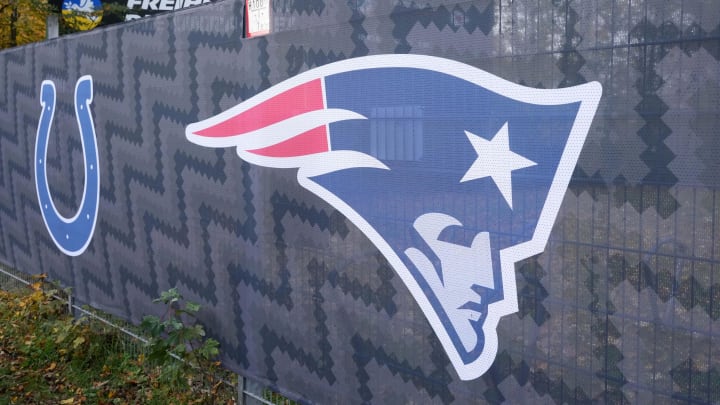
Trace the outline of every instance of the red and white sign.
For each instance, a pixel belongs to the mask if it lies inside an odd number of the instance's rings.
[[[246,8],[245,12],[246,18],[246,27],[245,32],[247,38],[264,35],[270,33],[270,0],[248,0],[246,3]]]

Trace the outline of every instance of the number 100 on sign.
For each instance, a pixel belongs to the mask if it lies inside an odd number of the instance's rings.
[[[261,35],[267,35],[270,31],[270,0],[248,0],[246,3],[246,37],[253,37]]]

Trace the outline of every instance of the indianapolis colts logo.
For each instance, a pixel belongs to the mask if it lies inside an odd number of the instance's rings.
[[[468,65],[442,58],[419,55],[374,55],[331,63],[297,75],[217,115],[186,127],[187,140],[206,147],[234,147],[240,158],[255,165],[297,170],[298,183],[336,208],[358,227],[387,258],[429,321],[462,381],[477,378],[490,368],[498,350],[497,324],[502,317],[518,311],[514,263],[543,252],[597,107],[602,90],[598,82],[560,89],[533,89],[513,83]]]
[[[85,174],[85,181],[82,198],[79,209],[73,217],[67,218],[61,215],[55,207],[48,185],[46,164],[49,139],[56,103],[56,92],[54,83],[49,80],[43,81],[41,87],[41,100],[42,110],[38,126],[34,158],[36,189],[43,220],[56,246],[66,255],[77,256],[83,253],[91,241],[97,219],[100,187],[100,176],[98,162],[98,152],[94,125],[90,108],[93,98],[93,84],[91,76],[85,75],[78,80],[75,87],[75,113],[81,137]]]

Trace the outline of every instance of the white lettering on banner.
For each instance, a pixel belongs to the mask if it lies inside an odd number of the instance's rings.
[[[155,11],[169,11],[204,4],[210,3],[214,0],[127,0],[126,6],[129,9]],[[141,16],[133,14],[132,15],[128,14],[126,17],[126,21],[136,19]],[[267,2],[269,0],[262,0]]]
[[[142,9],[149,10],[158,10],[158,4],[159,0],[143,0]]]
[[[160,0],[159,9],[165,11],[169,11],[174,10],[175,2],[175,0]]]

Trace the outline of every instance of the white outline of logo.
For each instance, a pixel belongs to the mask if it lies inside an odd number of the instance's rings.
[[[93,99],[93,87],[92,76],[86,75],[78,79],[75,88],[75,114],[81,137],[85,175],[83,194],[79,209],[73,217],[67,218],[60,214],[54,204],[47,180],[46,163],[49,138],[55,111],[56,92],[54,82],[47,80],[43,81],[41,87],[41,103],[42,109],[38,125],[34,157],[35,177],[36,190],[44,223],[58,249],[69,256],[78,256],[86,250],[92,239],[97,219],[99,205],[100,173],[96,135],[90,107]]]
[[[211,147],[237,147],[237,153],[240,158],[254,165],[277,168],[299,168],[297,178],[300,185],[317,195],[343,214],[361,230],[385,256],[407,287],[427,318],[461,379],[470,380],[480,377],[492,366],[497,353],[498,345],[497,326],[500,318],[518,311],[515,264],[519,261],[543,252],[588,132],[602,93],[602,88],[598,81],[562,89],[537,89],[525,87],[505,80],[467,64],[432,56],[405,54],[392,54],[361,57],[336,62],[307,71],[282,82],[247,100],[217,115],[187,126],[186,133],[188,140],[199,145]],[[500,250],[503,293],[504,299],[489,304],[487,317],[482,327],[485,338],[485,345],[480,355],[468,363],[464,362],[437,312],[417,281],[398,254],[368,221],[340,198],[311,179],[315,176],[351,167],[370,167],[388,169],[382,162],[364,153],[353,151],[332,151],[297,157],[267,157],[252,153],[251,149],[265,146],[265,142],[276,143],[298,134],[297,128],[313,128],[346,119],[366,119],[353,111],[328,109],[307,113],[252,132],[219,138],[202,137],[195,133],[225,121],[250,109],[286,91],[308,82],[335,74],[356,70],[373,68],[414,68],[430,70],[454,76],[519,102],[549,106],[580,103],[579,108],[533,235],[529,241]]]

